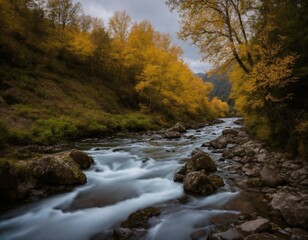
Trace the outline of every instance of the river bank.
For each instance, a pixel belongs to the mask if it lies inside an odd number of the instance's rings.
[[[240,125],[234,123],[235,119],[223,119],[224,123],[217,123],[213,125],[187,131],[178,126],[168,131],[152,132],[141,135],[116,137],[102,140],[79,142],[74,146],[79,149],[87,149],[86,153],[93,158],[94,163],[84,172],[88,182],[81,181],[84,185],[78,186],[70,185],[71,192],[58,195],[41,200],[8,212],[0,216],[1,239],[52,239],[51,236],[62,239],[167,239],[308,239],[305,230],[307,222],[307,166],[300,159],[290,160],[288,154],[269,152],[263,143],[251,140]],[[194,193],[182,184],[174,181],[175,174],[187,164],[194,171],[205,173],[213,171],[222,180],[224,185],[215,186],[211,192]],[[189,163],[201,163],[191,155],[201,151],[212,159],[216,166],[204,170],[202,163],[195,168]],[[141,222],[139,216],[144,217]]]

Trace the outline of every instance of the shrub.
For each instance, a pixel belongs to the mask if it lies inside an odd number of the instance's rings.
[[[55,119],[51,118],[51,119],[44,120],[40,119],[41,120],[36,121],[36,123],[32,128],[30,132],[30,135],[33,142],[37,143],[50,144],[62,139],[72,139],[76,138],[78,132],[76,126],[72,123],[68,121],[59,119]]]
[[[131,115],[127,115],[122,121],[123,127],[128,130],[139,131],[147,130],[152,129],[154,128],[154,124],[151,118],[148,116],[140,114],[129,114]]]

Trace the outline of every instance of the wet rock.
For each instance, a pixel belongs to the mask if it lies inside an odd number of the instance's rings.
[[[176,123],[173,127],[169,128],[166,132],[174,132],[185,133],[186,131],[186,129],[184,125],[180,123]]]
[[[171,132],[167,132],[163,133],[163,137],[168,139],[172,139],[181,138],[181,133],[176,131],[169,131]]]
[[[190,159],[188,159],[186,167],[187,171],[187,172],[191,172],[195,171],[204,170],[207,172],[215,172],[217,169],[214,161],[213,160],[207,153],[203,152],[198,152],[198,153],[193,155]]]
[[[202,144],[201,147],[210,147],[211,146],[210,143],[206,142]]]
[[[183,180],[184,186],[184,190],[190,192],[197,194],[204,195],[208,195],[212,193],[216,190],[216,187],[214,183],[204,174],[200,172],[189,172],[184,178],[184,182]]]
[[[308,195],[302,195],[298,193],[294,192],[290,192],[286,190],[282,189],[277,192],[273,194],[272,199],[270,203],[270,206],[275,210],[279,210],[281,214],[285,220],[288,224],[294,227],[302,227],[308,229],[308,205],[304,203],[303,199],[308,199]]]
[[[150,207],[140,210],[137,211],[129,215],[128,219],[121,223],[121,227],[124,228],[128,228],[132,229],[133,228],[138,228],[147,229],[151,226],[150,225],[148,222],[148,221],[151,217],[158,216],[160,215],[160,211],[156,208],[152,207]]]
[[[246,234],[256,233],[260,233],[271,230],[271,226],[272,226],[269,220],[264,218],[257,218],[259,219],[249,221],[244,223],[239,226],[239,229]]]
[[[213,234],[210,239],[213,240],[239,240],[244,239],[244,237],[240,232],[233,228],[231,228],[226,231]]]
[[[197,148],[193,150],[191,154],[193,156],[197,154],[201,154],[206,153],[199,148]]]
[[[237,136],[238,135],[238,131],[234,129],[224,129],[222,132],[223,135],[230,135]]]
[[[60,154],[56,155],[47,156],[36,161],[34,163],[33,173],[36,178],[51,184],[64,185],[71,185],[82,184],[86,183],[86,177],[80,169],[79,165],[72,160],[67,154]]]
[[[223,179],[219,176],[215,175],[212,175],[208,176],[208,177],[213,184],[214,184],[216,188],[223,187],[225,185]]]
[[[133,236],[133,231],[131,229],[127,228],[116,228],[115,230],[114,228],[113,234],[114,232],[114,237],[117,239],[121,240],[122,239],[128,239]]]
[[[184,204],[188,203],[189,201],[189,196],[187,195],[183,195],[185,196],[180,197],[178,200],[179,203]]]
[[[215,119],[211,121],[210,124],[211,125],[219,124],[224,123],[224,121],[220,119]]]
[[[72,150],[69,156],[79,165],[81,169],[88,169],[91,165],[94,162],[92,158],[90,157],[85,153],[81,151],[76,150]]]
[[[271,187],[276,187],[285,183],[285,180],[282,175],[278,173],[273,165],[265,165],[262,169],[260,173],[261,180],[264,185]]]
[[[183,182],[185,175],[180,174],[176,173],[178,174],[175,174],[173,181],[174,179],[174,182]]]
[[[218,138],[209,142],[210,146],[216,149],[221,149],[226,147],[228,143],[227,139],[225,138]]]
[[[237,119],[237,120],[233,122],[238,125],[243,125],[243,119]]]
[[[261,234],[253,234],[245,238],[244,240],[279,240],[282,239],[272,234],[267,233],[263,233]]]

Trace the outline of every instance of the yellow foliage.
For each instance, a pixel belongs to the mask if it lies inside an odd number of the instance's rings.
[[[92,56],[96,48],[91,39],[91,35],[89,33],[85,32],[75,32],[74,34],[73,32],[72,40],[69,44],[69,50],[78,55],[82,57],[87,57]]]

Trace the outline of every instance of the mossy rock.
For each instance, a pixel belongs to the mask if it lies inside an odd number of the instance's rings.
[[[215,175],[212,175],[208,176],[208,177],[212,183],[217,187],[215,188],[223,187],[225,185],[223,179],[219,176]]]
[[[90,157],[85,153],[81,151],[76,150],[72,150],[69,156],[79,165],[81,169],[88,169],[91,165],[93,163],[93,159]]]
[[[184,189],[185,191],[204,196],[212,193],[217,189],[216,185],[212,182],[210,178],[204,174],[200,172],[189,172],[185,177],[183,182],[184,184]]]
[[[137,211],[129,215],[128,219],[121,223],[121,227],[126,228],[131,228],[129,229],[136,228],[141,228],[146,229],[150,227],[148,221],[151,217],[158,216],[160,215],[160,211],[156,208],[152,207],[150,207],[140,210]]]
[[[48,156],[42,158],[38,160],[33,163],[33,173],[36,178],[45,182],[58,185],[72,185],[83,184],[87,182],[86,177],[80,169],[79,165],[72,160],[67,153],[63,154],[60,154]]]
[[[215,172],[217,169],[214,161],[207,153],[203,152],[199,152],[191,157],[187,162],[186,168],[188,172],[198,171],[200,170],[204,170],[207,172]]]

